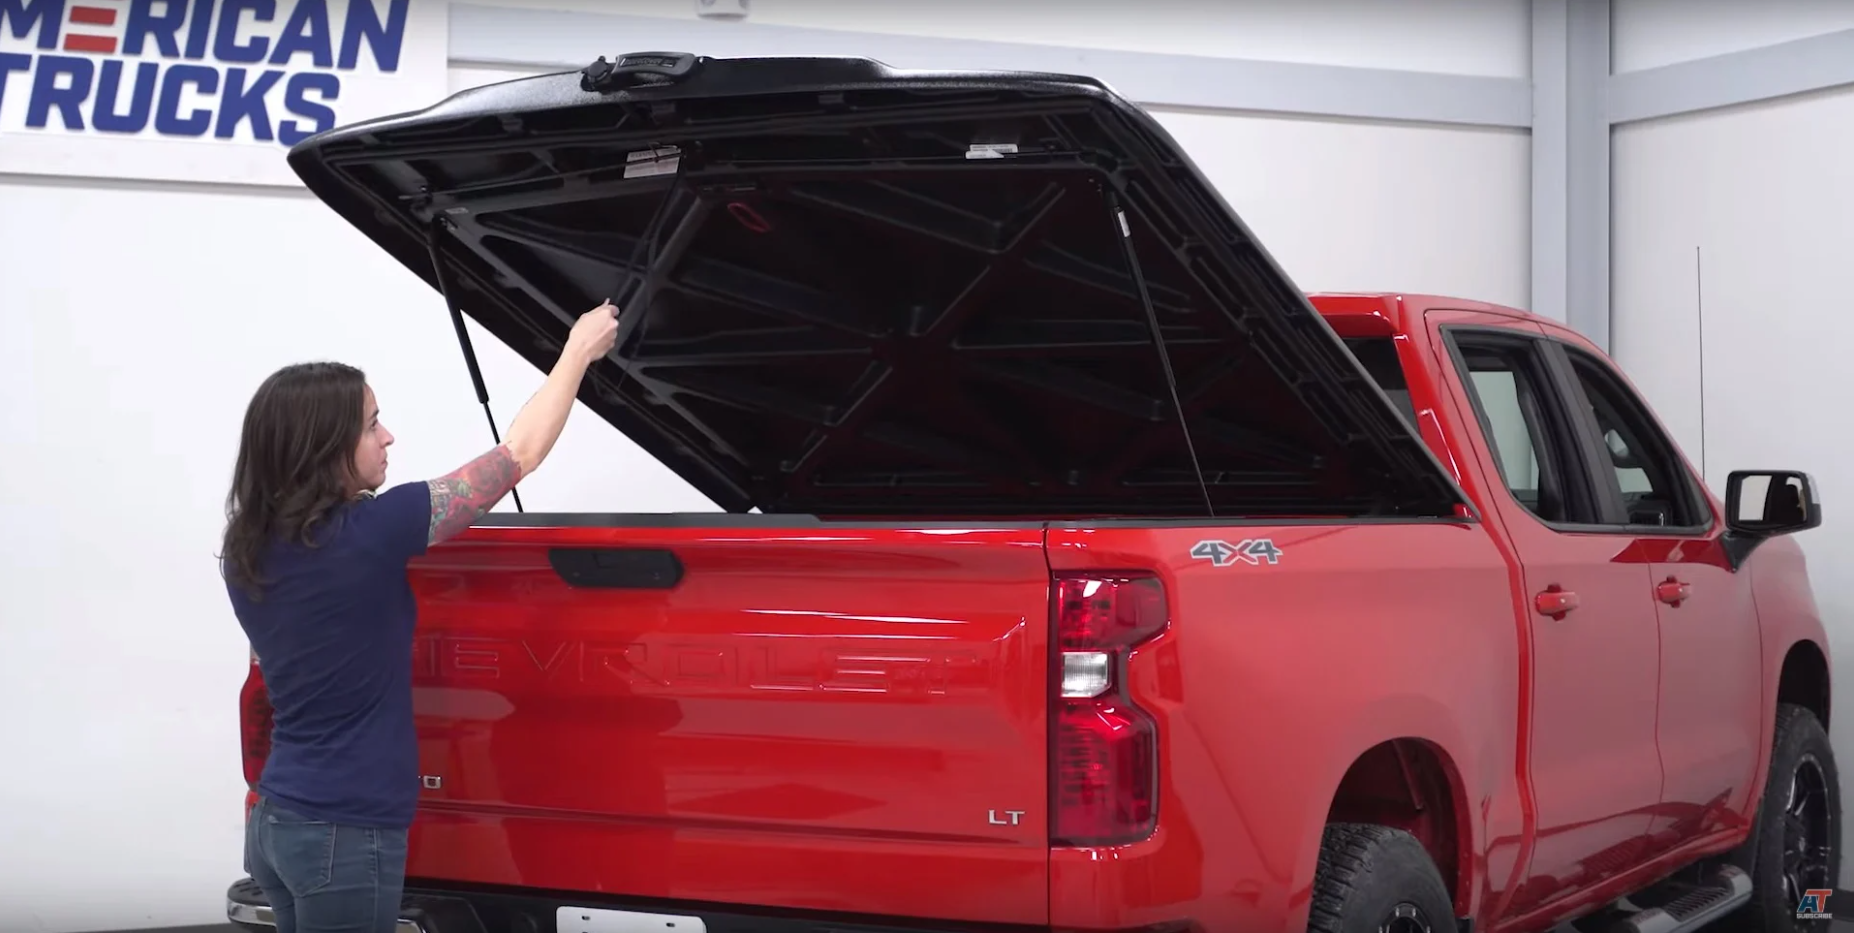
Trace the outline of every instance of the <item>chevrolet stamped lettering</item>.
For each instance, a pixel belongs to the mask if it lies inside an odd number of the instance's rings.
[[[706,644],[688,639],[666,639],[653,643],[474,636],[448,633],[421,635],[414,642],[414,683],[421,686],[496,680],[503,690],[579,685],[595,691],[602,687],[638,694],[689,689],[707,695],[765,692],[813,692],[943,696],[964,692],[981,694],[992,686],[998,647],[986,645],[927,649],[872,640],[841,639],[835,643],[811,644],[776,638],[730,637]]]

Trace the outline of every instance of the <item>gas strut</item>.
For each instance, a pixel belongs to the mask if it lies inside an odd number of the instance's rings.
[[[438,219],[431,224],[428,241],[430,255],[438,288],[446,303],[465,362],[479,402],[484,409],[495,445],[501,445],[499,434],[490,406],[488,393],[460,307],[454,299],[441,254],[441,242],[445,221]],[[510,489],[518,513],[524,511],[518,489]]]
[[[672,180],[636,242],[611,294],[620,296],[620,309],[631,308],[638,317],[635,327],[636,339],[630,346],[631,360],[636,361],[640,357],[653,295],[654,272],[659,258],[657,243],[681,191],[682,175]],[[623,367],[620,372],[616,389],[622,389],[630,374],[630,367]],[[700,209],[699,197],[690,212]]]
[[[1108,186],[1104,191],[1110,218],[1118,234],[1126,261],[1147,318],[1172,403],[1199,488],[1204,500],[1207,516],[1214,517],[1215,512],[1201,465],[1182,408],[1178,387],[1155,308],[1132,241],[1129,222],[1114,190]]]

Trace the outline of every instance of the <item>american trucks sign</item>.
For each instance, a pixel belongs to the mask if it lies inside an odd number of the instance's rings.
[[[416,108],[445,93],[446,3],[421,0],[0,0],[0,172],[280,184],[297,183],[282,159],[286,147],[337,124]]]

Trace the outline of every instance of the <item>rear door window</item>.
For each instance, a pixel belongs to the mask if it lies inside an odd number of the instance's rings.
[[[1473,408],[1506,487],[1516,501],[1547,525],[1586,524],[1594,514],[1593,500],[1580,471],[1573,446],[1575,437],[1552,379],[1542,339],[1491,331],[1465,330],[1450,332],[1455,357]]]

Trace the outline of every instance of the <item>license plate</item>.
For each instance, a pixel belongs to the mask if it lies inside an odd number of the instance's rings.
[[[560,907],[556,913],[556,933],[705,933],[705,923],[697,917],[618,910],[572,907]]]

